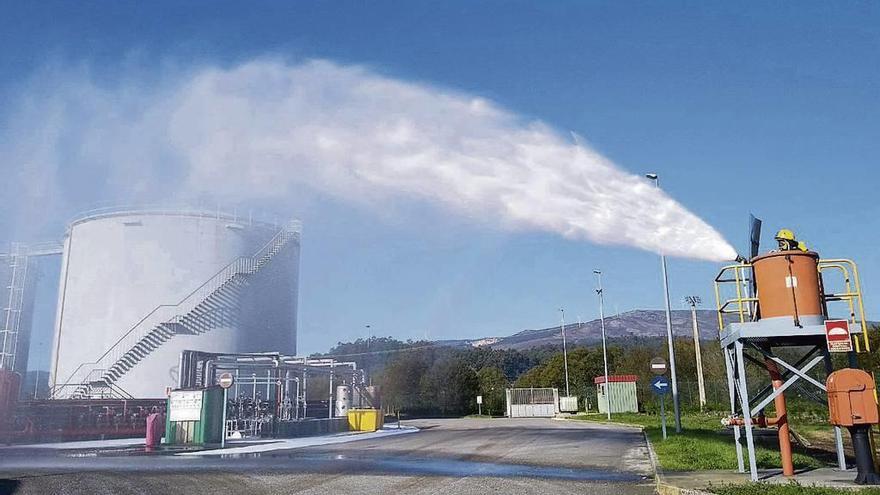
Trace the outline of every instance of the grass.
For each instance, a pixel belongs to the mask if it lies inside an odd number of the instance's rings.
[[[738,485],[727,485],[716,487],[710,487],[708,491],[720,495],[835,495],[851,495],[855,494],[864,495],[880,495],[880,489],[876,488],[848,489],[808,486],[803,486],[796,483],[792,483],[784,485],[780,485],[765,483],[749,483]]]
[[[645,414],[627,413],[612,415],[612,422],[642,426],[652,443],[661,467],[668,471],[717,470],[733,470],[737,468],[736,453],[732,435],[721,431],[721,415],[709,413],[691,413],[682,415],[682,434],[675,434],[673,421],[667,421],[668,440],[663,441],[659,416]],[[767,447],[759,445],[756,450],[758,468],[778,468],[781,464],[780,455],[773,444]],[[818,468],[827,464],[803,452],[794,452],[793,461],[796,468]],[[581,415],[576,418],[597,421],[605,421],[605,417],[598,415]]]

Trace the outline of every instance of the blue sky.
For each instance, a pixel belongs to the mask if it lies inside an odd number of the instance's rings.
[[[268,55],[295,62],[315,57],[368,66],[389,76],[478,94],[520,114],[579,134],[625,170],[661,173],[663,188],[745,251],[748,212],[765,219],[765,242],[771,229],[790,226],[826,257],[851,257],[861,264],[870,316],[880,295],[880,268],[874,245],[880,225],[876,195],[880,149],[880,7],[875,3],[780,2],[732,5],[728,2],[444,2],[440,4],[389,2],[199,2],[50,2],[23,4],[4,3],[0,19],[0,99],[17,98],[46,66],[87,66],[97,80],[110,83],[132,70],[145,80],[172,67],[212,64],[230,66]],[[633,249],[576,242],[541,233],[509,233],[438,214],[386,216],[333,200],[313,201],[292,213],[304,220],[299,343],[302,351],[320,351],[339,341],[366,335],[365,323],[376,333],[404,338],[459,338],[501,334],[556,323],[558,307],[587,319],[598,315],[591,269],[603,268],[609,311],[662,307],[658,256]],[[711,300],[711,280],[718,267],[714,263],[670,260],[670,281],[674,307],[689,293]],[[111,197],[82,193],[50,212],[42,236],[61,231],[67,217]],[[86,192],[94,179],[86,170],[68,185]],[[53,304],[47,304],[37,323],[45,328]],[[0,228],[13,224],[6,209],[0,213]],[[16,173],[16,163],[0,161],[5,173]],[[4,243],[17,235],[6,228],[0,234]],[[14,202],[17,192],[6,187],[3,195]],[[0,123],[9,117],[1,105]]]

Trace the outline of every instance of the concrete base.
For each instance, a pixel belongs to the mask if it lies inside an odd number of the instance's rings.
[[[835,468],[818,468],[820,469],[796,471],[795,477],[783,477],[780,470],[759,470],[759,481],[768,483],[785,484],[796,482],[803,486],[814,486],[845,488],[870,488],[866,486],[856,485],[854,481],[856,474],[856,470],[841,471]],[[728,484],[744,484],[750,482],[748,473],[739,473],[735,471],[721,470],[705,471],[663,472],[662,477],[664,483],[686,490],[701,490],[713,486],[718,486]]]
[[[349,431],[348,419],[345,416],[340,418],[324,419],[308,419],[300,421],[294,421],[280,422],[276,425],[275,438],[289,438],[311,436],[324,435]]]

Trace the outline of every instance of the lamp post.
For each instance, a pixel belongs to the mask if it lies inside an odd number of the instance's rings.
[[[673,404],[674,408],[675,424],[677,433],[681,433],[681,425],[680,408],[678,391],[673,338],[671,319],[671,312],[668,286],[667,265],[665,255],[661,254],[661,265],[663,284],[666,315],[667,336],[669,367],[670,368]],[[650,173],[645,176],[654,182],[656,188],[660,189],[659,180],[659,176],[655,173]]]
[[[564,309],[560,308],[559,310],[561,314],[561,329],[563,345],[564,369],[565,377],[566,397],[570,397],[569,382],[569,378],[567,356],[567,351],[565,331]]]
[[[700,410],[703,411],[706,403],[706,398],[701,355],[700,338],[699,334],[696,310],[696,306],[702,302],[700,296],[688,296],[684,298],[691,308],[693,334],[697,374]]]
[[[611,418],[610,393],[611,388],[609,381],[608,365],[606,339],[605,323],[604,316],[604,296],[602,284],[602,273],[599,269],[592,272],[597,275],[598,288],[596,290],[599,300],[601,332],[603,352],[605,387],[606,408],[607,418],[609,421]]]

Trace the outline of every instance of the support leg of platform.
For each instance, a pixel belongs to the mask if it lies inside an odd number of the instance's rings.
[[[740,340],[734,343],[736,354],[736,368],[738,376],[739,386],[739,393],[745,428],[747,448],[749,461],[750,475],[752,481],[758,481],[755,448],[752,427],[752,421],[746,377],[745,368],[745,361],[743,348],[743,344]]]
[[[733,355],[734,351],[731,347],[727,347],[722,350],[724,357],[729,392],[730,410],[732,415],[735,415],[736,409],[736,383],[734,377],[734,373],[733,364],[734,360]],[[744,466],[743,451],[741,441],[741,434],[740,427],[738,424],[733,426],[734,437],[736,450],[736,454],[738,466],[738,472],[745,472]]]

